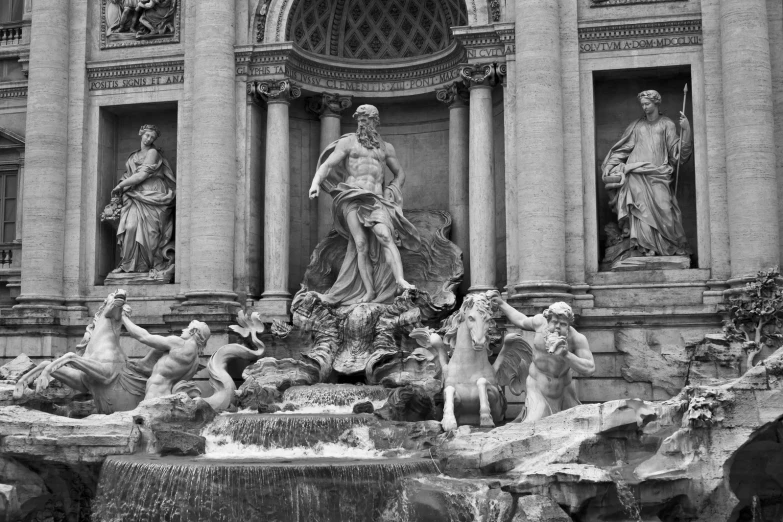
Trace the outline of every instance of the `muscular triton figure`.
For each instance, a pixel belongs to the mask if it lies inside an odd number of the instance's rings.
[[[528,422],[537,420],[580,404],[572,378],[571,370],[583,376],[591,376],[595,370],[594,360],[586,338],[571,326],[574,320],[573,311],[569,305],[562,302],[554,303],[541,314],[529,317],[518,311],[501,299],[500,295],[496,290],[492,296],[493,301],[508,318],[510,322],[522,329],[535,332],[533,344],[533,357],[526,383],[526,408],[517,420]]]
[[[320,297],[331,304],[377,303],[391,302],[398,292],[415,287],[405,280],[399,246],[411,250],[418,248],[420,240],[417,230],[403,215],[401,189],[405,180],[405,174],[399,163],[393,146],[382,139],[376,129],[379,124],[379,113],[373,105],[361,105],[354,115],[358,125],[357,133],[343,136],[322,154],[322,161],[315,174],[309,193],[311,199],[319,196],[322,187],[334,197],[333,210],[336,231],[349,240],[348,250],[336,282],[330,290]],[[394,177],[384,188],[384,165],[388,167]]]
[[[145,400],[173,394],[173,387],[179,382],[189,380],[194,376],[198,369],[199,363],[199,357],[202,353],[211,334],[209,327],[205,323],[193,320],[187,328],[183,330],[181,336],[169,336],[165,337],[152,334],[132,322],[128,316],[123,314],[122,321],[128,332],[134,339],[156,350],[164,353],[156,363],[146,384]]]

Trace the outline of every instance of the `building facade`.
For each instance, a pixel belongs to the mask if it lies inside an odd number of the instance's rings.
[[[597,375],[578,384],[583,401],[596,401],[631,396],[656,399],[671,395],[676,387],[645,371],[645,367],[682,367],[688,343],[720,328],[720,302],[759,270],[778,265],[781,250],[778,187],[783,178],[783,68],[783,4],[773,0],[162,0],[151,6],[132,0],[13,0],[0,7],[0,283],[0,356],[46,358],[73,350],[88,321],[114,286],[106,280],[121,259],[115,229],[100,217],[138,144],[140,126],[156,125],[157,142],[176,176],[172,245],[173,278],[126,286],[136,322],[157,333],[175,331],[197,317],[214,329],[210,346],[220,347],[239,307],[257,311],[267,319],[285,319],[316,243],[330,230],[330,201],[307,198],[321,150],[354,127],[353,108],[368,102],[379,108],[383,138],[394,144],[408,179],[403,189],[406,209],[447,210],[452,216],[451,238],[463,251],[466,272],[462,292],[500,288],[520,310],[538,312],[553,300],[570,302],[597,358]],[[684,109],[693,129],[694,156],[677,169],[677,197],[691,254],[689,269],[614,271],[604,262],[612,214],[601,178],[601,160],[640,111],[636,93],[651,88],[661,93],[663,112],[676,121],[683,106],[683,85],[689,89]],[[130,355],[141,355],[142,347],[123,337]],[[269,353],[282,356],[295,347],[271,345]]]

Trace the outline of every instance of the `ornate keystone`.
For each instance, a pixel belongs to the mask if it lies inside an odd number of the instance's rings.
[[[498,79],[497,68],[495,63],[483,65],[479,64],[464,66],[460,69],[460,74],[464,80],[465,85],[469,87],[480,86],[488,86],[492,87],[497,84]]]
[[[348,108],[352,105],[352,98],[351,96],[328,93],[322,93],[321,95],[309,98],[307,101],[307,110],[319,116],[339,116],[342,111]]]
[[[443,89],[436,90],[436,96],[437,100],[448,105],[449,108],[467,105],[469,101],[469,94],[467,89],[462,82],[455,82]]]
[[[248,82],[248,95],[253,97],[254,99],[263,101],[267,103],[287,103],[301,96],[301,92],[300,88],[285,78],[284,80],[276,80],[265,82],[257,82],[259,81]]]

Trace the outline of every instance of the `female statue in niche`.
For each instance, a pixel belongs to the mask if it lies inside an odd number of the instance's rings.
[[[155,140],[160,137],[160,130],[154,125],[145,125],[140,128],[141,144],[140,149],[130,154],[126,164],[126,171],[121,180],[112,191],[112,202],[104,212],[103,219],[113,220],[119,217],[117,225],[117,237],[121,258],[119,265],[106,279],[106,283],[120,282],[129,283],[172,282],[174,267],[174,251],[172,239],[174,228],[173,222],[176,185],[175,175],[168,162],[162,155],[162,151],[154,146]]]
[[[611,148],[602,165],[603,180],[610,195],[610,204],[617,215],[620,234],[607,250],[607,258],[611,257],[610,250],[614,248],[614,258],[605,260],[610,261],[636,256],[691,256],[691,250],[682,225],[681,212],[671,186],[674,180],[673,174],[678,161],[685,163],[693,152],[692,134],[689,122],[684,114],[680,113],[681,136],[677,136],[677,130],[673,121],[660,113],[661,96],[657,91],[647,90],[637,95],[644,115],[629,125],[618,142]]]

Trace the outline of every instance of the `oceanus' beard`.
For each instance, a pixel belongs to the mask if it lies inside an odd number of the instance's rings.
[[[359,125],[356,132],[357,138],[361,145],[368,149],[380,148],[380,135],[371,124],[365,126]]]

